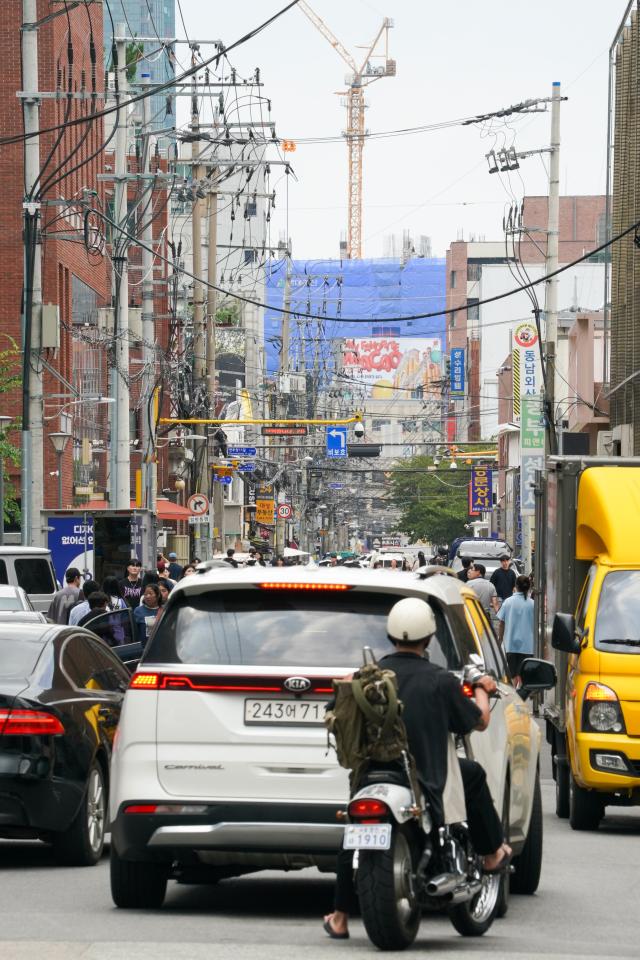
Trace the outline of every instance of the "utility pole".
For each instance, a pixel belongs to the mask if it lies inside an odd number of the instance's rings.
[[[116,39],[118,83],[118,102],[115,153],[114,199],[115,203],[114,219],[118,226],[114,234],[113,277],[114,326],[113,362],[111,387],[114,400],[111,412],[110,507],[119,510],[130,510],[130,437],[129,414],[130,403],[129,388],[129,340],[128,241],[118,228],[127,230],[128,210],[128,177],[127,160],[128,138],[128,117],[126,103],[128,92],[125,31],[124,24],[118,23],[116,27]]]
[[[282,342],[281,347],[279,388],[280,398],[280,414],[283,418],[287,418],[290,392],[290,382],[288,382],[288,375],[290,371],[289,351],[290,347],[290,316],[289,311],[291,307],[291,254],[289,241],[287,237],[286,268],[283,307],[286,312],[282,314]],[[282,555],[285,544],[285,537],[286,521],[276,515],[275,538],[276,555]]]
[[[24,172],[25,196],[23,207],[24,278],[22,339],[23,344],[22,444],[21,488],[22,504],[21,541],[23,545],[42,545],[42,522],[44,461],[43,448],[43,379],[39,361],[41,337],[42,291],[42,251],[40,235],[40,205],[33,193],[40,174],[40,104],[38,81],[38,67],[37,0],[23,0],[21,41],[22,47],[22,78],[25,96],[23,100],[23,119],[26,138],[24,148]]]
[[[199,182],[201,176],[200,155],[200,128],[197,74],[194,74],[192,81],[191,112],[191,156],[193,163],[193,178],[196,184],[196,192],[193,199],[192,214],[192,241],[194,282],[193,287],[193,387],[194,393],[200,404],[207,390],[206,371],[206,356],[207,346],[205,334],[202,250],[202,198],[197,194],[202,192]],[[203,450],[195,448],[195,491],[209,495],[208,472],[208,443],[202,443]],[[196,553],[204,559],[209,559],[210,542],[208,537],[209,529],[199,524],[194,527],[194,538],[197,543]],[[196,67],[196,45],[192,45],[191,66]],[[206,427],[197,427],[196,432],[206,437]],[[205,537],[200,536],[204,527],[206,532]]]
[[[206,353],[207,389],[210,403],[215,417],[216,383],[216,331],[217,291],[213,285],[217,285],[217,238],[218,216],[218,192],[214,189],[209,192],[208,203],[208,256],[207,277],[208,281],[206,331]],[[210,515],[210,538],[216,550],[223,551],[225,544],[225,515],[224,486],[221,482],[212,481],[212,511]],[[205,455],[204,472],[208,476],[208,459]],[[216,528],[218,535],[213,535]]]
[[[154,442],[155,425],[151,421],[154,414],[155,405],[152,401],[155,385],[155,335],[154,312],[154,258],[152,250],[153,236],[153,191],[150,176],[153,139],[151,133],[151,97],[143,98],[142,141],[142,168],[143,182],[148,180],[151,193],[142,229],[142,323],[144,382],[142,414],[142,472],[143,504],[155,518],[157,510],[157,466]],[[150,76],[147,72],[142,74],[142,84],[147,88],[150,84]],[[156,549],[155,531],[153,531],[153,544],[149,554],[152,558]]]
[[[553,82],[552,87],[551,114],[551,146],[549,186],[546,271],[548,275],[558,270],[559,250],[560,159],[560,122],[561,82]],[[545,404],[548,422],[547,434],[548,440],[548,453],[556,453],[555,419],[555,371],[557,347],[558,291],[558,276],[546,281],[545,288],[546,352],[546,391]]]

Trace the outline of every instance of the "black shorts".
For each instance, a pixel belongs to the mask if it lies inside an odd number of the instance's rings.
[[[506,655],[510,674],[512,678],[520,675],[522,665],[524,661],[532,656],[532,654],[524,653],[511,653],[507,652]]]

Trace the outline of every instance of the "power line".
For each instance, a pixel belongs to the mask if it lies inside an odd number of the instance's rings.
[[[467,309],[467,304],[419,314],[377,318],[332,317],[307,313],[297,310],[293,310],[255,300],[209,282],[197,277],[181,266],[177,272],[233,299],[283,315],[298,317],[307,320],[314,320],[324,322],[366,323],[377,322],[394,323],[447,316]],[[538,286],[586,261],[608,248],[633,232],[640,231],[640,219],[602,244],[573,261],[553,271],[514,289],[474,302],[473,307],[479,307],[497,302]],[[93,213],[120,231],[126,239],[132,240],[145,250],[145,246],[140,240],[120,228],[117,223],[104,213],[91,209]],[[171,261],[164,257],[158,257],[172,266]]]
[[[163,83],[154,86],[147,90],[128,99],[121,104],[106,108],[92,115],[92,120],[102,118],[163,91],[173,89],[175,85],[189,78],[205,67],[219,60],[229,52],[252,39],[258,35],[292,8],[298,4],[299,0],[292,0],[286,6],[251,31],[207,59],[196,64],[182,73]],[[58,131],[62,128],[74,126],[87,122],[87,118],[79,117],[71,120],[66,124],[60,124],[23,134],[0,138],[0,146],[26,141],[31,138]]]

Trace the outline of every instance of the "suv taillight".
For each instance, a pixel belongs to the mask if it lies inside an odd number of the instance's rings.
[[[129,689],[144,689],[157,690],[159,687],[159,675],[156,673],[151,673],[137,672],[132,677],[129,684]]]
[[[0,735],[7,736],[52,736],[64,734],[64,727],[61,721],[54,715],[44,711],[17,709],[0,709]]]

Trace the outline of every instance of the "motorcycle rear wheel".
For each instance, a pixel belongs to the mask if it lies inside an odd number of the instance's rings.
[[[386,851],[360,851],[357,875],[357,887],[362,917],[366,932],[372,943],[381,950],[404,950],[413,943],[420,925],[421,912],[413,882],[413,869],[411,835],[406,828],[393,826],[391,848]]]
[[[481,936],[489,929],[496,917],[500,903],[500,895],[502,879],[500,875],[483,875],[482,888],[471,900],[452,907],[449,912],[449,916],[454,927],[462,936]]]

